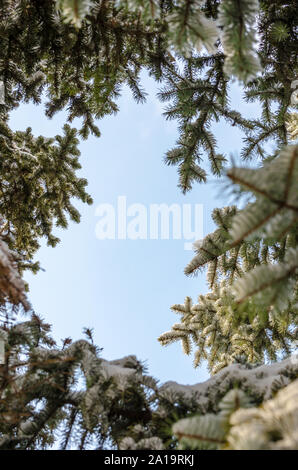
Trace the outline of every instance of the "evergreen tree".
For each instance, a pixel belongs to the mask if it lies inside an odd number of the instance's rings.
[[[45,236],[49,244],[54,246],[58,240],[53,233],[53,226],[66,227],[68,217],[78,223],[80,217],[72,202],[73,198],[78,198],[84,202],[91,203],[93,199],[85,192],[86,181],[75,174],[80,167],[77,137],[87,138],[90,131],[99,137],[100,133],[93,120],[117,112],[116,99],[123,83],[127,83],[138,101],[144,100],[145,94],[137,84],[141,66],[147,65],[156,78],[160,77],[160,63],[165,53],[159,24],[150,28],[140,21],[138,15],[123,8],[116,9],[114,2],[93,2],[92,12],[78,30],[76,24],[65,22],[63,12],[71,12],[71,3],[75,6],[81,2],[63,2],[63,11],[59,10],[59,4],[50,0],[39,2],[27,0],[0,0],[0,85],[1,89],[0,112],[0,144],[3,157],[0,164],[1,183],[0,192],[1,233],[11,249],[15,250],[24,258],[20,268],[27,267],[37,270],[39,265],[28,263],[39,246],[38,238]],[[82,119],[82,127],[78,132],[67,124],[63,128],[64,134],[51,139],[33,136],[29,127],[25,132],[14,132],[8,127],[9,112],[23,102],[41,103],[42,97],[46,97],[45,110],[47,117],[53,117],[59,110],[67,109],[69,122],[78,117]],[[78,14],[86,10],[78,5]]]
[[[0,351],[4,358],[0,367],[0,448],[5,449],[29,449],[50,448],[56,441],[64,448],[102,448],[109,446],[119,449],[160,448],[293,448],[297,448],[297,361],[287,358],[278,363],[270,363],[290,354],[297,336],[297,217],[298,207],[297,190],[298,162],[296,146],[298,89],[296,53],[297,5],[295,1],[217,0],[93,0],[0,0],[0,224],[0,306],[1,312]],[[31,262],[43,235],[53,247],[58,241],[53,232],[54,224],[66,228],[68,218],[78,222],[79,214],[71,201],[76,198],[88,203],[93,202],[85,190],[87,182],[76,175],[79,164],[78,137],[87,138],[90,132],[100,136],[95,120],[118,111],[116,100],[123,84],[128,84],[137,102],[146,99],[139,78],[142,67],[163,84],[159,99],[170,102],[165,114],[167,118],[179,120],[179,137],[176,147],[167,153],[166,164],[178,166],[179,186],[185,194],[195,182],[206,182],[209,173],[218,176],[226,175],[227,187],[243,205],[214,210],[213,217],[218,229],[196,244],[196,255],[185,270],[189,276],[208,266],[210,293],[200,296],[197,306],[187,296],[184,305],[173,305],[173,310],[182,315],[181,322],[159,338],[163,345],[181,339],[186,354],[196,345],[195,365],[206,359],[213,377],[206,383],[191,387],[170,383],[160,386],[145,373],[144,366],[135,357],[109,362],[101,359],[90,330],[86,330],[87,340],[72,341],[67,337],[59,348],[49,334],[50,327],[31,311],[31,320],[20,322],[18,312],[31,310],[21,275],[25,267],[38,271],[38,263]],[[78,116],[83,122],[78,131],[65,124],[62,135],[51,138],[33,136],[31,130],[13,132],[9,126],[9,113],[22,102],[38,103],[46,96],[45,113],[49,117],[66,108],[70,124]],[[251,161],[250,166],[228,168],[227,157],[218,151],[211,124],[221,119],[242,130],[245,136],[241,157],[243,162]],[[229,83],[235,78],[241,81],[246,101],[260,103],[262,110],[260,118],[248,119],[229,106]],[[266,142],[275,145],[269,152]]]
[[[242,356],[249,362],[269,361],[290,354],[298,337],[297,320],[297,245],[298,201],[297,197],[298,163],[297,145],[290,144],[297,134],[297,113],[292,112],[298,103],[296,98],[297,80],[296,44],[295,31],[297,20],[294,10],[296,2],[260,2],[255,28],[259,35],[258,53],[263,74],[256,73],[260,66],[251,56],[253,23],[252,16],[256,10],[255,2],[238,2],[222,1],[218,11],[219,24],[223,25],[222,44],[226,58],[215,56],[202,56],[185,59],[185,71],[181,76],[179,93],[174,91],[175,84],[170,84],[161,94],[161,98],[173,101],[166,114],[170,117],[178,117],[181,123],[181,134],[177,147],[169,152],[166,161],[170,164],[179,164],[180,186],[184,192],[190,189],[194,180],[206,181],[206,170],[195,165],[200,161],[199,149],[205,150],[211,163],[211,171],[216,174],[223,174],[221,167],[224,157],[220,156],[220,164],[217,164],[216,141],[209,128],[213,121],[223,117],[244,131],[245,135],[241,158],[244,162],[253,159],[257,160],[258,168],[236,167],[224,170],[227,176],[227,188],[237,201],[242,200],[243,208],[229,207],[214,210],[213,218],[218,228],[195,245],[196,255],[184,271],[188,276],[208,267],[207,278],[211,292],[204,296],[200,294],[198,304],[193,305],[187,296],[184,305],[175,305],[171,308],[181,316],[181,322],[174,325],[172,330],[160,336],[159,341],[165,345],[181,339],[185,354],[190,354],[192,345],[196,347],[194,363],[196,367],[206,358],[213,374]],[[248,120],[228,108],[227,73],[237,74],[243,82],[245,100],[261,103],[262,117]],[[232,28],[232,18],[243,15],[245,28]],[[270,152],[265,144],[268,139],[274,150]],[[243,60],[242,46],[249,55]],[[241,61],[244,69],[236,69]],[[241,7],[237,14],[236,4]],[[213,76],[216,81],[210,84]]]
[[[59,347],[50,335],[50,326],[34,313],[28,321],[18,322],[3,321],[0,330],[0,341],[5,341],[5,359],[0,368],[0,449],[48,449],[54,444],[62,449],[72,448],[81,449],[103,449],[108,447],[118,449],[177,449],[178,442],[170,427],[178,420],[199,413],[203,416],[204,423],[209,419],[205,412],[216,414],[222,407],[222,401],[230,403],[234,395],[238,393],[246,397],[241,405],[257,406],[272,397],[278,390],[282,389],[298,376],[298,364],[287,360],[272,366],[260,366],[252,369],[243,364],[234,364],[206,382],[191,387],[169,382],[161,386],[151,377],[147,375],[145,366],[133,356],[110,362],[100,358],[100,350],[93,344],[92,331],[85,329],[87,339],[73,342],[67,337]],[[180,422],[174,425],[174,433],[180,438]],[[240,391],[230,390],[237,385]],[[297,413],[297,400],[293,409]],[[209,428],[209,421],[202,430]],[[213,439],[207,432],[206,437]],[[216,433],[222,432],[219,427]]]
[[[298,415],[297,402],[298,381],[297,380],[278,392],[274,398],[267,401],[260,407],[253,407],[248,397],[243,391],[235,389],[229,391],[219,403],[219,410],[217,414],[207,414],[178,421],[173,427],[174,434],[179,438],[181,448],[190,449],[218,449],[241,450],[296,450],[298,445],[296,424]]]

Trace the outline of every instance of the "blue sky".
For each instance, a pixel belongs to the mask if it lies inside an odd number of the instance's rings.
[[[84,327],[94,328],[96,343],[104,349],[102,356],[110,360],[133,354],[147,362],[149,372],[162,382],[170,380],[191,384],[205,380],[209,375],[205,367],[194,370],[191,358],[184,355],[179,343],[163,348],[156,339],[161,333],[168,330],[179,318],[169,309],[173,303],[183,303],[185,295],[189,295],[196,301],[198,294],[207,292],[204,274],[194,278],[187,278],[182,271],[192,257],[192,252],[184,250],[184,240],[98,240],[95,235],[96,222],[95,209],[99,204],[106,203],[116,205],[118,196],[127,196],[127,204],[140,203],[148,206],[153,203],[204,204],[204,236],[213,230],[211,210],[229,203],[222,192],[222,185],[213,181],[205,185],[195,185],[192,191],[184,196],[177,187],[178,175],[175,167],[167,167],[162,160],[166,150],[174,146],[178,134],[175,122],[167,122],[162,115],[162,106],[155,97],[159,87],[144,73],[143,85],[148,94],[147,102],[141,105],[134,102],[129,90],[124,89],[119,100],[120,112],[115,116],[107,117],[98,124],[102,134],[101,138],[90,137],[80,144],[82,169],[79,173],[89,181],[88,190],[95,202],[91,207],[75,202],[82,215],[81,224],[70,223],[67,230],[55,230],[62,242],[55,248],[47,247],[44,242],[36,257],[45,270],[35,275],[26,272],[25,277],[30,287],[29,297],[36,312],[53,325],[53,332],[56,340],[70,336],[75,340],[80,338]],[[35,135],[53,136],[60,133],[67,115],[60,113],[50,120],[44,116],[43,106],[21,105],[11,116],[10,123],[13,129],[24,129],[30,125]],[[219,122],[214,127],[220,150],[228,155],[239,151],[241,144],[241,133],[236,129]],[[232,85],[232,105],[249,116],[255,116],[257,109],[255,105],[241,103],[241,91],[237,85]]]

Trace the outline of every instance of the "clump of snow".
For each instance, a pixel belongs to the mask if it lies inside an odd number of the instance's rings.
[[[241,450],[259,450],[263,449],[278,450],[293,450],[298,449],[298,379],[285,388],[279,391],[274,398],[264,402],[262,406],[258,408],[238,409],[232,416],[230,422],[232,426],[228,439],[231,448]],[[270,436],[276,436],[272,440]]]
[[[164,391],[166,393],[170,392],[183,395],[187,397],[195,396],[203,407],[212,401],[216,402],[218,398],[218,394],[224,394],[233,387],[241,386],[241,389],[250,396],[259,397],[264,400],[271,398],[274,392],[287,385],[296,377],[298,377],[298,366],[290,357],[282,361],[267,365],[263,365],[253,368],[248,368],[242,364],[233,364],[223,369],[207,381],[193,385],[182,385],[172,381],[167,382],[161,387],[160,392]]]
[[[8,299],[12,303],[16,305],[18,304],[22,304],[25,310],[29,310],[30,306],[25,294],[25,286],[23,281],[18,271],[16,263],[13,254],[4,241],[0,239],[0,295],[3,300]]]
[[[101,364],[104,371],[107,375],[112,377],[115,376],[123,376],[123,375],[127,377],[132,375],[136,373],[136,370],[134,369],[119,366],[109,362],[109,361],[102,360]]]

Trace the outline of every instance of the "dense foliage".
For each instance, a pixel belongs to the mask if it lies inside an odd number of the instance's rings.
[[[297,361],[290,358],[271,365],[267,363],[289,356],[297,339],[298,195],[297,113],[298,93],[297,66],[297,1],[270,0],[116,0],[0,0],[0,299],[1,305],[0,354],[4,348],[4,359],[0,365],[0,448],[5,449],[39,449],[59,445],[63,448],[175,448],[179,439],[181,447],[208,448],[297,448],[297,381]],[[42,236],[54,247],[58,240],[54,233],[54,225],[66,228],[69,217],[78,223],[80,216],[74,205],[74,197],[91,204],[84,179],[78,177],[79,161],[78,139],[101,134],[95,121],[118,111],[117,99],[124,84],[128,84],[136,101],[143,101],[147,95],[139,83],[142,68],[161,83],[160,100],[169,103],[164,116],[179,121],[179,137],[175,147],[167,152],[165,163],[178,166],[179,188],[185,193],[196,183],[204,183],[210,174],[226,179],[226,187],[242,205],[215,209],[212,215],[217,229],[197,243],[195,256],[186,269],[187,276],[206,268],[210,292],[200,296],[195,306],[188,296],[184,304],[171,307],[181,316],[181,322],[158,338],[163,345],[180,339],[187,355],[195,345],[195,366],[206,360],[214,377],[196,389],[171,384],[161,387],[145,373],[144,366],[132,357],[110,363],[101,359],[88,329],[87,340],[73,342],[68,337],[59,348],[49,334],[50,327],[32,312],[29,321],[20,322],[19,311],[30,311],[21,274],[25,268],[39,270],[33,259]],[[48,118],[64,108],[69,114],[62,135],[49,138],[33,135],[31,129],[13,132],[9,126],[10,112],[22,103],[31,101],[39,105],[44,100]],[[237,166],[228,169],[228,159],[218,148],[211,124],[223,120],[244,133],[244,143]],[[261,115],[249,120],[229,105],[230,84],[235,78],[240,81],[246,101],[259,103]],[[81,118],[80,130],[69,127],[74,118]],[[276,417],[282,414],[283,418],[277,426]]]

